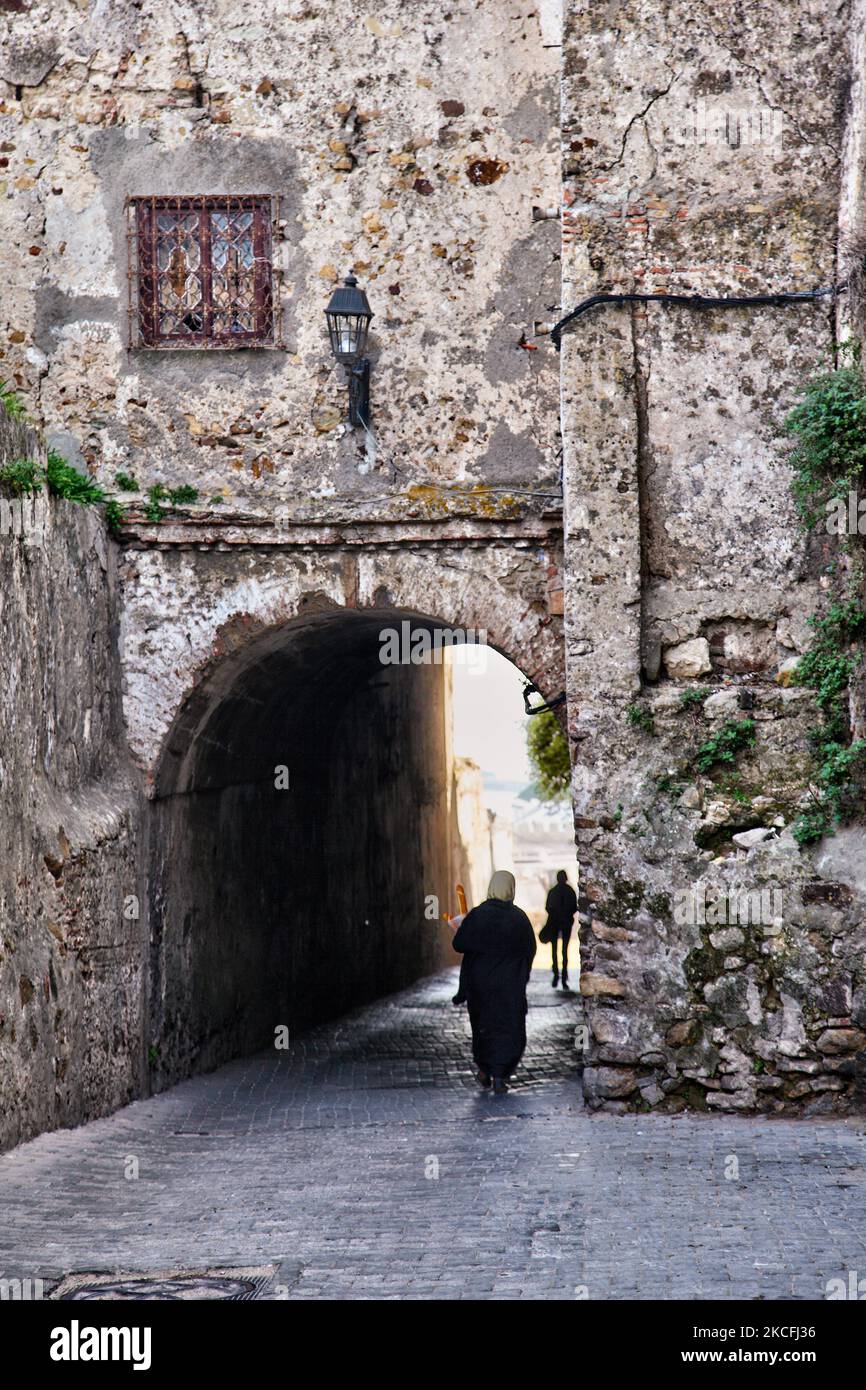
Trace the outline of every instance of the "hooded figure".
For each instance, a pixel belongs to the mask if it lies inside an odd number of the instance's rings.
[[[514,905],[515,879],[509,871],[496,871],[490,881],[487,900],[466,915],[453,938],[454,949],[465,955],[461,970],[461,991],[467,999],[473,1039],[473,1055],[478,1068],[478,1080],[485,1087],[493,1083],[494,1092],[501,1093],[506,1089],[505,1080],[517,1067],[526,1045],[526,987],[536,947],[535,935],[527,915]]]

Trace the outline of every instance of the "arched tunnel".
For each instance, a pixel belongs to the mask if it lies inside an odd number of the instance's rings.
[[[380,609],[313,612],[261,633],[221,660],[198,686],[175,721],[162,757],[152,809],[149,898],[151,926],[149,997],[151,1078],[155,1087],[274,1043],[276,1028],[287,1027],[290,1035],[429,974],[452,957],[449,932],[433,906],[453,907],[451,796],[446,666],[442,663],[382,664],[382,634],[410,619],[412,630],[441,631],[443,622],[414,612]]]

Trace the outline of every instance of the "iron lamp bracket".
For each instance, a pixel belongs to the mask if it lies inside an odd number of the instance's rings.
[[[363,358],[348,367],[349,403],[349,421],[352,426],[361,425],[369,430],[370,416],[370,359]]]

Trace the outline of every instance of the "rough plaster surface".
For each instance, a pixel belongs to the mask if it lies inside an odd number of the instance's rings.
[[[131,753],[150,779],[155,777],[171,724],[200,682],[227,655],[269,630],[277,632],[311,610],[381,610],[381,627],[395,623],[394,612],[485,635],[547,693],[557,693],[562,684],[561,619],[549,614],[546,602],[547,561],[556,549],[523,541],[518,549],[503,545],[479,547],[409,544],[361,552],[274,551],[233,553],[230,549],[210,552],[145,550],[129,552],[122,568],[122,617],[120,638],[125,682],[124,702]]]
[[[257,2],[242,11],[229,3],[79,5],[67,1],[5,17],[0,44],[0,224],[9,262],[0,367],[23,391],[36,416],[110,486],[118,469],[135,473],[140,483],[193,484],[203,495],[271,512],[278,502],[315,515],[370,504],[423,512],[429,500],[415,488],[455,483],[556,491],[556,370],[553,351],[535,327],[552,320],[559,297],[559,223],[532,213],[560,202],[556,125],[558,49],[545,40],[533,5],[459,0],[451,6],[381,0],[367,13],[347,4]],[[255,191],[280,197],[283,238],[276,249],[283,316],[282,350],[238,353],[128,351],[126,195]],[[367,288],[375,314],[372,331],[374,440],[345,428],[345,376],[329,356],[322,312],[336,280],[352,269]]]

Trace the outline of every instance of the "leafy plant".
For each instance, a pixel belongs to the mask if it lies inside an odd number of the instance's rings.
[[[866,631],[866,613],[853,585],[846,598],[833,602],[823,616],[809,619],[815,635],[809,648],[797,665],[794,682],[812,690],[822,714],[822,724],[809,732],[816,767],[809,804],[793,826],[793,835],[800,845],[813,843],[862,809],[866,776],[866,741],[851,743],[846,693],[862,655],[851,647]],[[844,364],[807,382],[800,401],[787,418],[784,428],[797,440],[790,461],[794,470],[792,490],[802,525],[809,531],[817,526],[833,501],[847,507],[849,492],[862,490],[866,479],[866,380],[860,344],[843,345]],[[855,566],[855,583],[863,581],[863,561]],[[848,537],[845,543],[850,552],[854,538]]]
[[[0,489],[15,497],[34,496],[42,491],[43,474],[37,463],[31,460],[22,459],[13,461],[0,468]]]
[[[866,613],[858,600],[850,598],[832,603],[823,617],[812,616],[808,621],[815,635],[809,649],[801,658],[794,673],[793,682],[812,689],[828,723],[835,729],[839,720],[844,718],[842,698],[849,684],[851,676],[860,659],[859,653],[849,651],[851,645],[866,627]]]
[[[0,468],[0,489],[15,496],[38,495],[46,484],[51,495],[83,505],[97,505],[105,502],[105,522],[112,535],[118,535],[124,519],[120,504],[113,500],[106,500],[103,490],[90,478],[76,469],[55,450],[49,449],[44,470],[33,460],[19,460]]]
[[[805,385],[800,401],[785,419],[784,429],[797,441],[789,461],[795,472],[791,490],[803,527],[812,530],[826,514],[827,504],[834,500],[847,502],[849,492],[861,486],[866,478],[866,379],[858,343],[844,349],[847,360],[840,368],[816,376]]]
[[[745,806],[750,804],[750,798],[736,780],[732,779],[724,788],[725,792],[739,805]]]
[[[654,735],[656,731],[652,714],[647,710],[636,704],[632,704],[627,707],[626,712],[629,722],[634,727],[639,728],[650,735]]]
[[[162,484],[156,483],[148,489],[147,500],[144,510],[145,517],[152,522],[160,522],[167,513],[167,509],[161,504],[168,499],[168,492]]]
[[[137,492],[139,486],[137,480],[132,476],[122,471],[115,474],[115,484],[119,490],[126,492]]]
[[[818,768],[815,780],[816,788],[809,791],[813,802],[800,816],[791,829],[795,839],[801,845],[813,843],[828,834],[862,808],[866,778],[866,740],[858,740],[848,745],[835,743],[825,744],[823,750],[824,757]]]
[[[534,773],[539,797],[543,800],[556,800],[564,798],[568,794],[571,774],[569,752],[566,739],[554,714],[550,711],[544,711],[529,718],[527,729],[527,750],[530,763]]]
[[[169,501],[175,506],[185,504],[194,503],[199,498],[198,490],[190,485],[182,485],[169,491]]]
[[[26,411],[20,398],[13,388],[8,387],[6,381],[0,380],[0,403],[9,417],[14,420],[22,421],[26,419]]]
[[[182,485],[172,489],[167,489],[161,482],[149,487],[147,494],[147,502],[144,509],[145,518],[153,522],[160,522],[174,506],[195,502],[199,495],[197,489],[189,485]]]
[[[735,764],[738,753],[743,749],[754,745],[756,736],[756,722],[751,719],[738,720],[726,720],[717,731],[701,745],[697,751],[695,759],[699,771],[706,774],[714,766],[721,763],[730,766]]]
[[[93,480],[76,469],[55,450],[49,448],[47,459],[46,478],[49,491],[57,497],[83,504],[97,504],[105,500],[105,493]]]
[[[681,712],[690,711],[695,711],[703,706],[704,703],[711,693],[709,689],[695,688],[690,688],[681,692],[679,698],[679,706]]]
[[[669,771],[654,778],[654,785],[659,792],[669,794],[672,798],[681,795],[685,787],[685,783],[676,777],[674,773]]]
[[[799,817],[791,831],[800,845],[813,843],[850,817],[862,805],[866,770],[866,741],[850,742],[846,694],[852,676],[861,659],[861,654],[850,648],[866,627],[866,613],[858,599],[849,597],[831,604],[824,616],[809,619],[814,635],[811,646],[800,660],[794,674],[794,682],[812,690],[822,713],[822,724],[809,732],[816,765],[814,784],[810,791],[812,803]]]
[[[110,533],[116,537],[118,536],[125,521],[125,517],[120,503],[113,499],[106,503],[104,515],[107,527]]]

